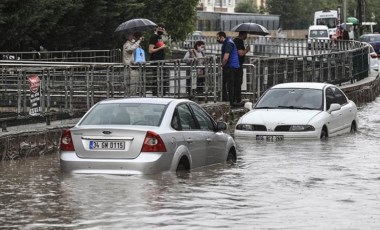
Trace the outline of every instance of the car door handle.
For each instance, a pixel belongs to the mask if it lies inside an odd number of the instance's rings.
[[[191,138],[188,138],[187,141],[188,143],[192,143],[193,142]]]
[[[211,142],[213,140],[211,138],[207,138],[206,140],[207,142]]]

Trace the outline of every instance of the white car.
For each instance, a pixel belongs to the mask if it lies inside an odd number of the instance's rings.
[[[244,105],[251,110],[238,120],[234,133],[235,139],[246,138],[253,140],[281,141],[287,139],[322,139],[342,134],[356,131],[358,125],[357,114],[357,108],[354,102],[348,99],[344,93],[336,86],[325,83],[318,83],[297,82],[293,83],[284,83],[276,85],[266,91],[253,107],[251,102]]]
[[[60,164],[62,172],[75,173],[129,174],[152,174],[167,171],[187,171],[197,167],[226,162],[234,162],[236,158],[235,142],[231,136],[223,132],[228,126],[223,122],[215,122],[210,115],[197,104],[189,100],[164,98],[126,98],[104,100],[94,105],[74,127],[63,132],[60,145]]]
[[[309,27],[308,34],[307,39],[308,37],[308,49],[320,49],[327,48],[330,42],[329,31],[328,27],[323,25],[313,25]]]
[[[373,71],[378,72],[379,70],[379,63],[378,56],[373,47],[368,43],[366,44],[368,44],[369,54],[369,69],[371,73]]]

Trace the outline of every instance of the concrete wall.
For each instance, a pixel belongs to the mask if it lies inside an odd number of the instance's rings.
[[[22,131],[6,133],[2,133],[0,136],[0,161],[13,160],[34,156],[40,156],[46,154],[57,152],[59,147],[59,141],[62,131],[67,128],[73,126],[67,124],[54,126],[53,124],[47,127],[36,130],[34,129],[28,129],[32,131]],[[344,86],[341,87],[348,97],[358,105],[362,105],[375,99],[380,93],[380,77],[376,76],[362,83],[357,83]],[[237,109],[231,110],[229,105],[226,103],[210,103],[201,105],[209,112],[217,121],[222,120],[228,123],[229,128],[226,132],[232,133],[235,125],[239,117],[246,113],[247,109]]]

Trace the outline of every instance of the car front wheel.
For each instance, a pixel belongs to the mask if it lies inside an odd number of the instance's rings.
[[[322,129],[320,136],[320,139],[323,140],[327,138],[327,133],[325,129]]]

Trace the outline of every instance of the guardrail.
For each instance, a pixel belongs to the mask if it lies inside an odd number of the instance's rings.
[[[84,50],[62,51],[42,51],[20,52],[0,52],[0,60],[25,61],[30,61],[61,62],[98,62],[117,63],[121,62],[122,58],[122,54],[121,49],[116,49],[112,50]]]
[[[22,115],[27,114],[30,107],[30,93],[28,77],[32,75],[38,75],[41,81],[41,109],[43,114],[57,110],[71,113],[77,110],[87,110],[99,100],[118,97],[140,97],[155,96],[162,97],[191,98],[207,101],[211,100],[215,101],[220,100],[221,86],[220,70],[217,65],[215,56],[198,59],[181,59],[151,62],[128,66],[117,63],[85,63],[41,62],[20,61],[16,63],[8,61],[1,61],[0,90],[1,105],[17,108],[15,112]]]
[[[207,57],[199,59],[177,59],[144,63],[128,66],[121,64],[121,61],[112,62],[112,60],[121,60],[119,50],[107,51],[101,56],[99,51],[93,51],[93,58],[90,51],[86,51],[82,58],[73,58],[74,62],[64,62],[72,52],[52,52],[45,57],[52,57],[54,53],[59,61],[47,61],[51,58],[41,59],[30,59],[36,53],[13,53],[21,60],[0,60],[0,99],[2,111],[13,112],[3,116],[2,121],[7,121],[6,117],[24,117],[29,118],[28,112],[31,106],[28,77],[33,74],[39,76],[41,80],[41,116],[49,116],[53,113],[76,113],[80,111],[85,111],[97,102],[103,99],[116,97],[165,97],[188,98],[199,101],[221,101],[221,69],[219,63],[220,44],[212,44],[211,37],[207,49]],[[335,44],[329,44],[321,49],[317,49],[320,41],[314,41],[316,45],[308,49],[306,40],[264,38],[258,39],[249,38],[247,43],[252,46],[247,62],[244,66],[244,75],[242,89],[243,97],[254,102],[268,88],[278,83],[300,81],[327,82],[338,84],[348,81],[354,82],[368,75],[368,47],[361,43],[353,41],[340,41]],[[181,48],[172,45],[173,50]],[[103,62],[92,62],[95,60],[103,60]],[[9,57],[11,53],[3,54]]]

